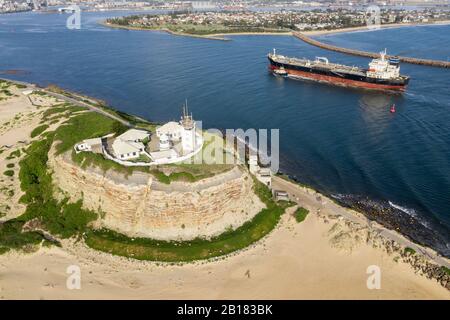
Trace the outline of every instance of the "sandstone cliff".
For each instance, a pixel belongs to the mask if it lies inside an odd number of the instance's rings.
[[[120,173],[109,171],[105,173],[97,168],[82,169],[71,161],[70,153],[54,157],[52,149],[49,154],[49,166],[53,171],[53,179],[56,187],[71,197],[71,202],[83,198],[83,206],[88,209],[100,212],[99,225],[130,236],[167,240],[188,240],[200,237],[208,238],[222,233],[229,228],[235,228],[252,219],[264,206],[252,189],[253,181],[247,170],[236,166],[231,170],[194,183],[178,182],[173,182],[169,185],[160,183],[147,173],[135,172],[127,177]]]

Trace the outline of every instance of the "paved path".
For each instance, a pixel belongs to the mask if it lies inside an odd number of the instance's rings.
[[[303,187],[294,183],[277,176],[274,176],[272,180],[272,185],[275,190],[285,190],[289,195],[291,200],[297,202],[298,204],[307,208],[315,208],[314,212],[318,209],[322,213],[341,216],[350,221],[370,228],[386,238],[394,241],[403,246],[411,248],[427,257],[438,264],[450,267],[450,262],[445,258],[437,254],[432,250],[419,245],[406,238],[397,232],[386,228],[378,224],[372,224],[371,221],[361,214],[343,207],[335,203],[328,198],[311,189]]]
[[[39,90],[42,91],[51,96],[55,98],[60,99],[75,105],[88,108],[92,111],[99,113],[105,116],[115,120],[129,127],[133,127],[133,125],[127,121],[120,117],[110,113],[101,108],[92,105],[71,97],[66,96],[62,94],[56,93],[43,89]]]

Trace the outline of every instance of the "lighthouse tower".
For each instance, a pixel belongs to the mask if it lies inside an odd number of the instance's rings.
[[[196,125],[193,119],[192,112],[189,116],[188,105],[187,107],[187,100],[183,108],[183,114],[180,123],[183,128],[182,138],[182,142],[183,154],[187,154],[193,152],[195,148],[196,144]]]

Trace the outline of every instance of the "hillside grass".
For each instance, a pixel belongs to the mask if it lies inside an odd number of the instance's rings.
[[[252,220],[247,222],[235,230],[230,230],[216,237],[209,240],[201,239],[180,242],[176,241],[160,241],[143,238],[130,238],[122,234],[107,229],[97,230],[91,230],[86,234],[85,239],[87,245],[94,249],[110,253],[121,256],[144,260],[171,262],[187,262],[212,258],[228,254],[249,246],[262,238],[272,231],[278,223],[286,207],[279,205],[273,201],[271,192],[266,186],[255,180],[254,190],[267,207],[257,214]]]
[[[30,132],[30,137],[33,138],[40,135],[43,132],[49,128],[49,125],[45,124],[41,125],[32,130],[31,134]]]

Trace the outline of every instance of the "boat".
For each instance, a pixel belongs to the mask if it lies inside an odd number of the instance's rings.
[[[283,76],[287,76],[288,74],[286,70],[285,71],[284,67],[280,67],[280,68],[273,70],[273,73],[276,75]]]
[[[325,57],[318,57],[314,60],[303,59],[288,57],[277,54],[274,48],[273,53],[268,53],[268,59],[270,63],[269,68],[275,75],[281,72],[286,72],[287,77],[295,79],[303,79],[343,86],[377,90],[404,91],[409,83],[410,77],[400,74],[400,62],[398,58],[387,58],[386,50],[380,53],[380,57],[372,60],[369,64],[369,68],[363,68],[332,63]]]

